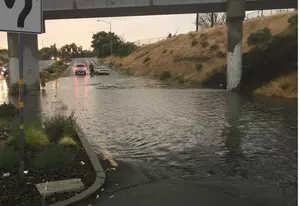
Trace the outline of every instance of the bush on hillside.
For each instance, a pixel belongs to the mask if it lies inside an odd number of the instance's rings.
[[[193,37],[191,44],[192,47],[198,44],[198,41],[194,38]]]
[[[160,76],[160,80],[162,80],[162,81],[170,78],[171,77],[171,73],[169,71],[165,71],[161,73]]]
[[[295,15],[294,15],[288,19],[289,26],[297,26],[298,24],[298,14],[297,14]]]
[[[145,63],[151,60],[151,56],[150,58],[149,56],[145,58],[143,62],[144,63]]]
[[[272,35],[270,29],[266,27],[267,28],[265,28],[258,30],[254,33],[253,33],[248,37],[247,42],[249,46],[253,45],[257,45],[261,48],[265,49],[269,42],[272,38]]]

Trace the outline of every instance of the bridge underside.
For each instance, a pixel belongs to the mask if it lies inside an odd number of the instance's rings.
[[[92,9],[84,9],[78,8],[61,10],[57,10],[49,8],[44,8],[44,19],[61,19],[84,18],[107,17],[130,16],[156,15],[173,14],[203,13],[212,12],[225,12],[227,7],[225,2],[221,3],[210,3],[192,4],[170,5],[139,6],[133,7],[112,7]],[[263,0],[259,1],[246,2],[246,11],[255,10],[281,9],[288,8],[297,8],[297,0]]]

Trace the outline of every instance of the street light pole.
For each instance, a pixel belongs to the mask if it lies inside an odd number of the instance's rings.
[[[110,62],[112,65],[112,56],[113,52],[112,49],[113,51],[112,46],[112,37],[110,37]],[[107,24],[109,24],[110,28],[110,35],[112,35],[112,26],[111,22],[109,22],[102,20],[97,20],[97,22],[103,22]]]

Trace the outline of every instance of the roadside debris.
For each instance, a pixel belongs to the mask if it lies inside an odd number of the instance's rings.
[[[108,198],[113,198],[115,196],[113,195],[112,195]]]

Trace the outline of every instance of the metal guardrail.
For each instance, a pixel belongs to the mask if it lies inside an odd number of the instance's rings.
[[[167,37],[157,37],[155,38],[143,39],[135,41],[136,42],[132,42],[137,46],[141,46],[149,44],[152,44],[162,40],[167,39]]]
[[[277,9],[275,10],[258,10],[247,14],[245,19],[248,20],[254,18],[266,16],[272,15],[276,13],[280,13],[285,12],[292,11],[295,9]]]

